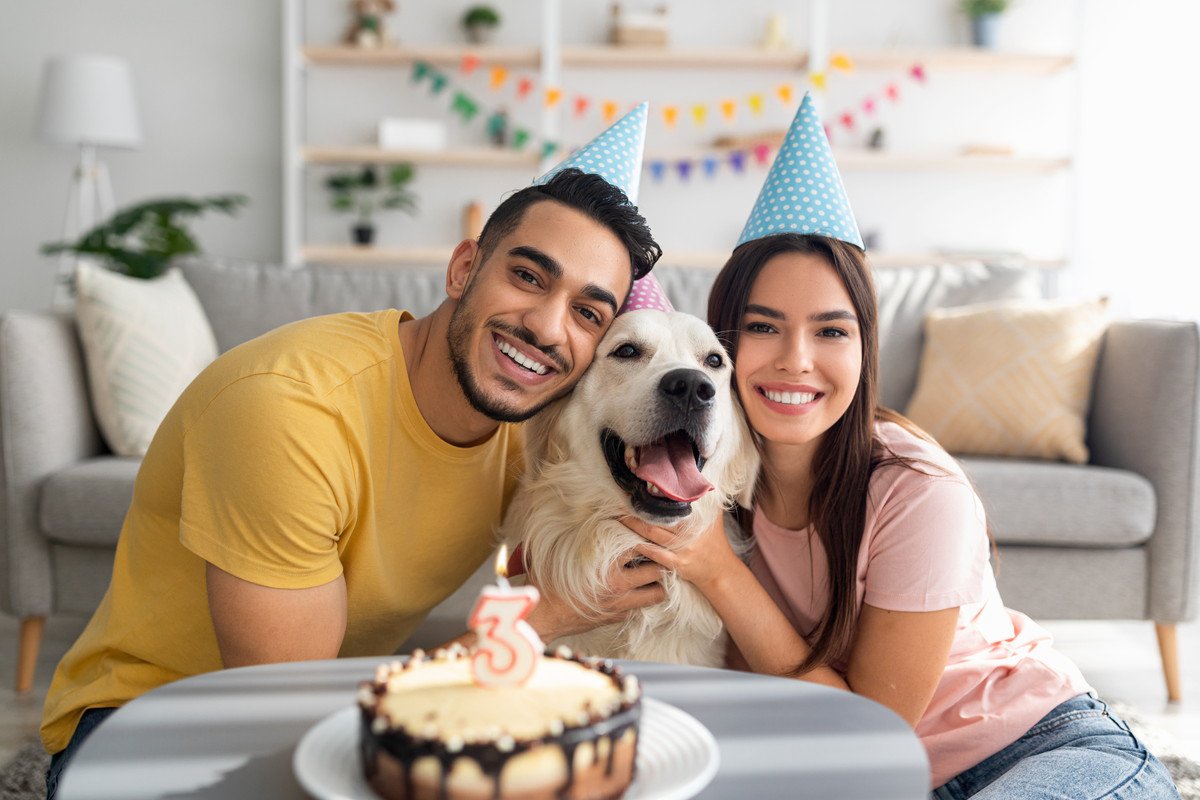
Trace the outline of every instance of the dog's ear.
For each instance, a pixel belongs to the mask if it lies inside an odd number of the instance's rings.
[[[749,427],[744,410],[736,392],[731,387],[734,414],[735,448],[726,470],[727,481],[725,485],[738,504],[745,508],[752,508],[755,489],[761,462],[756,440],[757,435]]]
[[[524,424],[526,469],[529,473],[536,474],[544,463],[554,463],[565,458],[565,451],[555,432],[559,418],[565,409],[570,396],[555,401],[539,412]]]

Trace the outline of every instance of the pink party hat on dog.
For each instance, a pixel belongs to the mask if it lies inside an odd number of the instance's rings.
[[[576,168],[586,173],[596,174],[623,190],[630,202],[636,205],[639,191],[648,109],[648,103],[643,102],[636,107],[586,145],[577,150],[537,180],[534,184],[543,184],[562,169]],[[634,282],[631,293],[617,313],[646,308],[669,311],[673,309],[661,286],[650,272]]]
[[[774,161],[751,214],[736,245],[780,233],[815,234],[837,239],[865,249],[825,132],[810,95],[806,93]]]

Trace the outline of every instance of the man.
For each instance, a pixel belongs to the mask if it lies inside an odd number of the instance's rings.
[[[519,423],[570,390],[589,365],[600,340],[637,278],[649,272],[661,251],[624,191],[596,174],[561,168],[500,204],[478,239],[460,242],[447,265],[446,301],[421,320],[399,311],[334,315],[289,324],[226,353],[199,375],[164,419],[144,459],[119,541],[111,586],[83,634],[58,665],[46,702],[41,738],[54,757],[48,777],[48,798],[75,749],[113,709],[157,686],[199,672],[258,663],[393,653],[433,607],[468,578],[492,550],[492,532],[510,498],[523,462]],[[611,618],[663,598],[656,566],[615,570]],[[546,640],[591,625],[555,597],[545,597],[531,623]],[[590,164],[586,147],[567,163]],[[628,131],[628,117],[609,130]]]

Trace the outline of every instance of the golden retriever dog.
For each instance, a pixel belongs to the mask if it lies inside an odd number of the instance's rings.
[[[520,543],[527,569],[549,590],[570,602],[583,614],[598,619],[598,598],[605,594],[604,576],[643,539],[618,521],[623,516],[636,516],[649,523],[674,529],[685,542],[702,532],[735,500],[751,493],[758,468],[758,453],[731,385],[732,364],[714,334],[702,320],[684,313],[641,310],[619,315],[597,349],[595,361],[571,394],[551,405],[527,424],[528,467],[499,534],[511,549]],[[663,579],[667,601],[633,612],[626,621],[556,641],[586,655],[715,666],[723,662],[725,642],[721,620],[696,588],[668,572]]]

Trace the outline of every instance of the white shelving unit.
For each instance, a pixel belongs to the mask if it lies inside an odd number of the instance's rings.
[[[559,86],[563,69],[615,70],[754,70],[794,75],[805,73],[810,53],[822,64],[829,59],[824,20],[825,0],[812,0],[808,51],[768,52],[752,48],[644,48],[561,45],[559,33],[560,0],[542,0],[540,43],[536,46],[474,46],[446,44],[365,49],[304,41],[303,0],[284,0],[284,254],[289,264],[396,265],[441,264],[454,245],[408,248],[380,246],[365,248],[309,241],[304,229],[305,171],[325,165],[387,164],[405,162],[447,169],[489,169],[518,168],[532,175],[544,167],[536,153],[481,147],[462,147],[433,152],[382,149],[368,144],[308,141],[304,125],[309,71],[345,68],[407,69],[419,61],[442,67],[456,66],[470,53],[486,64],[537,70],[541,86]],[[846,51],[859,71],[900,71],[917,62],[938,73],[1008,73],[1050,76],[1075,67],[1075,57],[1065,54],[1027,54],[954,47],[892,49],[853,49]],[[839,149],[834,154],[842,171],[975,173],[1044,175],[1071,170],[1070,158],[1058,157]],[[876,266],[915,265],[939,256],[936,252],[871,252]],[[666,255],[664,263],[704,266],[720,265],[728,253],[675,251]],[[543,111],[534,138],[556,141],[565,103]],[[647,163],[722,154],[717,148],[655,150],[646,153]],[[1067,265],[1066,256],[1032,262],[1050,271]]]

